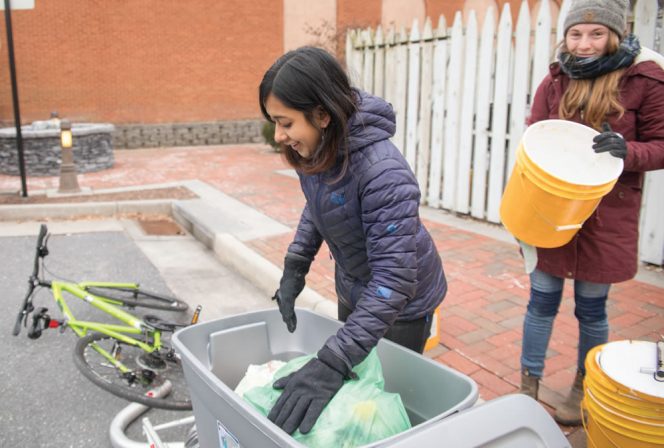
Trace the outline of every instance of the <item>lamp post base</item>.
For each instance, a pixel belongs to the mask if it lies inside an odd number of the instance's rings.
[[[63,164],[60,169],[60,173],[59,186],[58,193],[75,193],[80,192],[80,188],[78,184],[77,177],[77,172],[76,167],[72,164]]]
[[[77,197],[82,196],[89,195],[93,194],[93,189],[89,187],[81,187],[79,191],[60,192],[58,189],[46,189],[46,198],[69,197]]]

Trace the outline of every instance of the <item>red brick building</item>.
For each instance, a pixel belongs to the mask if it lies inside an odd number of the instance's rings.
[[[308,43],[306,37],[292,37],[292,29],[307,27],[311,43],[325,39],[341,39],[347,27],[365,27],[390,22],[390,14],[398,16],[406,4],[414,15],[437,17],[442,13],[451,21],[455,11],[463,9],[464,0],[254,0],[188,0],[184,2],[170,0],[112,1],[90,0],[35,0],[33,9],[12,11],[13,33],[22,123],[47,119],[52,110],[76,122],[108,122],[139,135],[132,142],[116,139],[116,146],[157,146],[174,143],[154,137],[149,145],[139,141],[143,128],[159,124],[203,124],[209,127],[220,122],[255,121],[261,117],[256,100],[258,84],[266,68],[290,45]],[[3,19],[0,24],[0,122],[8,126],[13,123],[11,88],[8,66],[5,24]],[[328,9],[327,36],[315,34],[326,24],[319,21],[307,22],[307,14],[312,6]],[[219,138],[209,143],[224,142],[223,135],[231,131],[215,128]],[[195,138],[187,138],[174,144],[197,144]]]

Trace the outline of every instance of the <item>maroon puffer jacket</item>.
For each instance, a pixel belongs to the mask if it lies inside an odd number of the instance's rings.
[[[623,172],[612,191],[603,198],[598,207],[575,237],[563,247],[551,249],[538,249],[538,269],[556,276],[600,283],[615,283],[633,278],[637,272],[638,262],[638,232],[644,172],[664,168],[664,70],[652,60],[633,64],[626,70],[619,85],[621,102],[626,110],[622,117],[613,116],[608,120],[613,130],[622,134],[627,142],[628,152]],[[550,72],[540,85],[535,96],[528,125],[541,120],[558,118],[558,108],[563,93],[569,83],[569,79],[561,70],[557,62],[550,66]],[[572,120],[588,125],[577,115]]]

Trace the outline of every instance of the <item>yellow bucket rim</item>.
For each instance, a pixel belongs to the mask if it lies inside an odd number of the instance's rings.
[[[515,163],[520,169],[523,174],[527,176],[530,180],[541,188],[552,194],[562,196],[568,199],[593,199],[600,198],[607,194],[613,187],[617,181],[617,178],[609,182],[595,185],[584,185],[571,183],[553,176],[545,171],[529,158],[526,152],[520,144],[518,149]]]
[[[582,402],[583,408],[587,410],[591,416],[608,427],[619,428],[618,432],[628,432],[640,435],[645,435],[655,437],[659,440],[664,440],[664,424],[652,424],[640,419],[635,418],[631,416],[611,410],[595,399],[591,393],[584,395]]]
[[[618,396],[626,403],[638,404],[639,407],[651,408],[660,410],[664,419],[664,400],[649,395],[630,388],[620,383],[613,380],[603,372],[596,359],[590,361],[592,362],[586,362],[586,370],[587,372],[585,380],[601,389],[607,393]],[[593,354],[594,358],[596,358],[596,354]]]
[[[541,129],[553,126],[559,128],[557,131],[562,131],[566,129],[570,132],[575,132],[580,131],[593,137],[600,133],[596,130],[580,123],[567,120],[557,119],[549,119],[539,121],[529,126],[523,134],[518,147],[528,159],[528,161],[550,180],[557,183],[562,182],[566,184],[573,185],[575,190],[591,188],[614,183],[625,168],[622,160],[616,159],[616,172],[610,175],[616,177],[612,180],[596,183],[588,183],[580,184],[562,179],[552,174],[546,169],[535,162],[533,158],[528,155],[528,150],[526,147],[529,143],[531,148],[536,145],[532,141],[534,137]],[[620,170],[617,169],[620,165]]]
[[[664,423],[664,408],[655,404],[623,394],[619,391],[612,391],[604,387],[597,382],[588,379],[587,377],[585,383],[585,389],[592,391],[593,395],[604,404],[609,407],[638,417],[647,419],[651,423]]]
[[[631,388],[623,384],[612,379],[607,375],[603,371],[597,362],[597,354],[611,342],[594,347],[594,348],[589,351],[586,357],[585,362],[586,371],[594,374],[594,378],[601,378],[604,384],[608,383],[614,388],[623,395],[635,397],[649,403],[660,405],[664,405],[664,398],[654,396]]]
[[[626,403],[622,401],[620,395],[615,395],[607,394],[605,390],[595,387],[592,384],[586,383],[585,390],[592,394],[593,398],[601,403],[612,411],[616,413],[629,415],[637,419],[641,419],[649,425],[664,426],[664,414],[661,409],[656,409],[641,407],[636,403]]]

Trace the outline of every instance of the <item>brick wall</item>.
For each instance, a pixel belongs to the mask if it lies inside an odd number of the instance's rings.
[[[432,19],[432,24],[434,27],[438,26],[439,15],[444,15],[447,22],[447,26],[451,26],[454,19],[454,16],[457,11],[462,11],[466,0],[425,0],[426,15]]]
[[[52,110],[75,122],[108,122],[117,126],[112,139],[115,147],[133,147],[223,143],[260,141],[260,113],[257,103],[257,87],[264,72],[283,51],[283,2],[279,0],[189,0],[185,1],[165,0],[37,0],[34,9],[13,11],[12,16],[22,123],[47,119]],[[376,26],[381,20],[382,0],[336,0],[338,55],[343,58],[346,28]],[[0,125],[14,123],[7,56],[5,22],[0,19]],[[436,19],[441,12],[447,17],[449,26],[456,10],[462,9],[465,0],[424,0],[426,15]],[[497,0],[498,4],[519,3],[514,0]],[[519,10],[513,4],[513,16]]]
[[[257,101],[257,86],[265,70],[282,52],[282,2],[272,0],[177,1],[151,0],[129,1],[79,0],[41,1],[35,1],[35,10],[13,11],[12,16],[22,121],[26,123],[48,118],[50,111],[57,110],[60,116],[79,122],[109,122],[113,124],[207,122],[253,119],[260,117]],[[0,120],[12,123],[13,117],[4,23],[2,19],[0,28]]]
[[[351,28],[366,27],[374,27],[380,24],[381,20],[381,0],[366,0],[362,1],[352,0],[337,0],[337,27],[341,30],[347,27]]]

